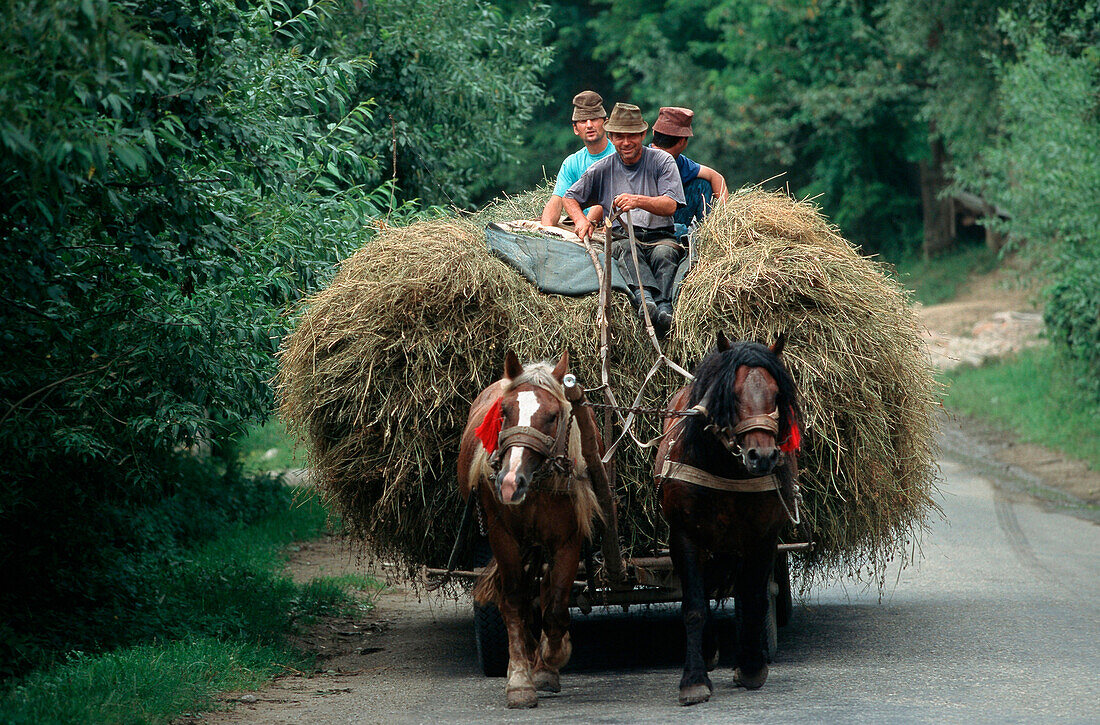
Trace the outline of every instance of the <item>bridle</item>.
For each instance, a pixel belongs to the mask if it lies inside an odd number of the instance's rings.
[[[517,425],[502,429],[499,433],[497,447],[489,459],[489,464],[495,475],[499,473],[504,451],[517,446],[527,448],[544,458],[532,475],[532,481],[527,487],[531,490],[540,489],[555,492],[569,492],[573,462],[568,453],[569,436],[573,418],[572,406],[566,401],[562,400],[562,411],[564,415],[559,414],[554,436],[548,435],[534,427]],[[542,487],[538,485],[554,474],[566,480],[563,486]],[[561,397],[543,386],[532,385],[546,390],[557,399]]]
[[[741,442],[744,436],[751,431],[757,430],[769,433],[776,439],[778,446],[779,424],[779,411],[777,407],[771,413],[753,416],[738,420],[736,424],[720,427],[713,421],[705,426],[704,430],[713,435],[734,456],[740,455],[742,451]],[[707,419],[711,420],[707,407],[710,396],[710,390],[693,409],[698,411],[698,414]]]

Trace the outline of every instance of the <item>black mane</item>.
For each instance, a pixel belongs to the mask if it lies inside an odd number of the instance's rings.
[[[801,420],[801,416],[796,389],[793,379],[776,355],[765,346],[754,342],[735,342],[725,351],[714,350],[703,359],[694,372],[695,377],[689,401],[692,406],[699,404],[709,391],[710,397],[707,405],[708,415],[706,420],[696,417],[688,418],[685,427],[685,442],[690,446],[703,432],[704,427],[710,423],[716,423],[720,428],[736,424],[737,397],[734,391],[737,369],[743,365],[763,368],[774,378],[778,386],[777,403],[780,416],[779,423],[779,441],[789,436],[793,414],[795,421]]]

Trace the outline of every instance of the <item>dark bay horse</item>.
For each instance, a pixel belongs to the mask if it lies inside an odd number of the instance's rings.
[[[763,637],[768,599],[768,579],[774,565],[779,535],[789,519],[797,474],[798,420],[800,415],[794,382],[780,360],[785,336],[770,347],[748,342],[730,344],[719,331],[717,347],[698,365],[693,383],[675,393],[669,404],[670,409],[698,408],[701,414],[666,423],[667,435],[658,450],[655,468],[663,513],[670,526],[670,552],[683,589],[682,611],[687,635],[686,655],[679,695],[680,704],[689,705],[709,700],[713,688],[707,672],[718,663],[717,637],[710,619],[710,599],[734,595],[741,613],[735,682],[752,690],[763,686],[767,676]]]
[[[569,363],[565,352],[555,367],[540,362],[522,368],[514,352],[506,352],[503,379],[489,386],[474,400],[462,439],[458,463],[458,481],[462,497],[477,496],[495,559],[473,591],[478,602],[498,605],[508,633],[507,706],[513,708],[537,706],[537,690],[560,692],[559,672],[571,655],[569,603],[584,540],[591,535],[593,520],[600,511],[582,456],[579,431],[562,384]]]

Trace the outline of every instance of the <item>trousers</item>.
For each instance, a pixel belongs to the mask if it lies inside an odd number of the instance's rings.
[[[639,267],[641,275],[640,280],[636,273],[630,249],[630,239],[612,239],[612,254],[623,276],[633,291],[637,289],[639,283],[652,298],[657,305],[664,303],[671,305],[675,277],[678,265],[686,253],[685,248],[672,238],[672,232],[664,230],[655,231],[635,229],[639,242],[638,247]]]

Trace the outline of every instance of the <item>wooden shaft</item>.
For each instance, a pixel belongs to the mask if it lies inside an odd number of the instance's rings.
[[[626,576],[625,565],[622,559],[619,544],[615,499],[612,488],[601,459],[601,453],[595,418],[590,407],[583,405],[585,401],[584,390],[580,384],[565,385],[566,398],[573,404],[573,414],[580,433],[582,454],[588,469],[590,480],[604,516],[604,523],[601,549],[604,559],[604,569],[612,586],[625,582]]]

